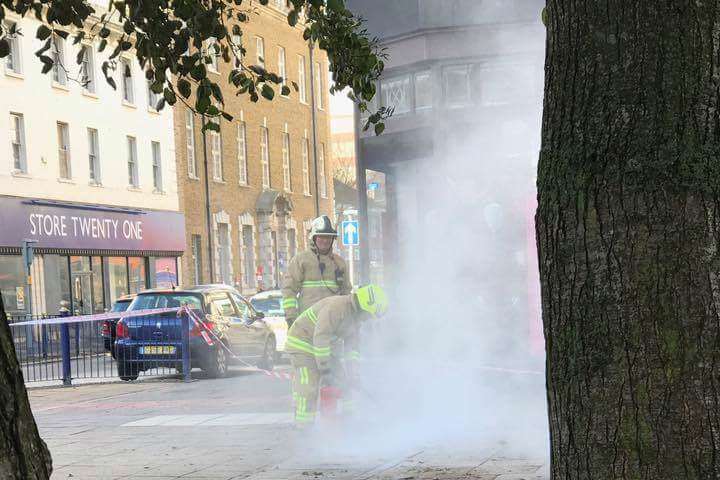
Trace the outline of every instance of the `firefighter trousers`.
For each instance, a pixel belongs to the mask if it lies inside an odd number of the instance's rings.
[[[320,374],[313,356],[298,354],[291,354],[291,361],[294,374],[292,382],[292,394],[294,405],[294,415],[295,423],[300,425],[313,423],[316,417],[320,379]]]

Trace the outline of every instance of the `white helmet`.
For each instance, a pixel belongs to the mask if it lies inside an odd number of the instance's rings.
[[[309,238],[313,241],[316,236],[328,236],[337,237],[338,233],[333,227],[330,219],[327,215],[323,215],[313,220],[311,227]]]

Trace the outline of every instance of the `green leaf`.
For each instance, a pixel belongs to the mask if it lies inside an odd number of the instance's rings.
[[[10,46],[9,41],[5,38],[0,38],[0,58],[7,57],[10,53]]]
[[[548,23],[548,18],[547,7],[543,7],[541,14],[541,19],[543,24],[547,27]]]
[[[102,27],[99,33],[100,38],[106,39],[107,38],[110,36],[111,32],[107,27]]]
[[[36,34],[36,38],[40,40],[45,40],[49,38],[52,33],[51,29],[49,28],[45,25],[41,25],[37,30]]]
[[[385,128],[385,124],[383,123],[377,123],[374,128],[375,134],[379,136],[380,135],[384,132]]]
[[[205,130],[208,131],[214,131],[220,133],[220,127],[219,123],[212,121],[210,121],[205,124]]]
[[[135,29],[133,24],[130,20],[126,20],[124,23],[123,28],[124,32],[129,35],[133,33]]]
[[[55,30],[55,32],[53,32],[64,40],[68,40],[67,39],[69,36],[68,32],[60,30]]]
[[[344,10],[344,5],[342,0],[327,0],[326,6],[328,10],[339,12]]]
[[[269,2],[269,0],[259,0],[261,5],[267,6]]]
[[[177,87],[179,92],[184,98],[188,98],[191,94],[191,86],[190,82],[185,79],[180,78],[177,82]]]
[[[293,10],[289,12],[287,17],[288,23],[290,26],[294,27],[297,25],[299,17],[298,11],[294,8]]]
[[[289,96],[291,92],[290,88],[286,85],[283,85],[282,88],[281,94],[284,96]]]
[[[164,95],[165,100],[169,105],[173,105],[176,103],[177,99],[176,95],[173,91],[168,88],[165,88],[163,92],[163,97]]]
[[[106,80],[113,90],[117,90],[117,86],[115,80],[111,77],[106,77]]]
[[[220,110],[215,106],[214,105],[210,105],[207,109],[205,113],[209,116],[216,116],[220,114]]]
[[[85,32],[83,31],[79,31],[75,36],[73,41],[73,45],[75,45],[79,43],[83,40],[85,36]]]
[[[263,84],[261,91],[262,96],[268,100],[272,101],[275,95],[274,89],[267,84]]]
[[[228,122],[232,121],[234,117],[228,113],[223,111],[222,114],[223,118],[225,118]]]
[[[98,52],[103,52],[105,49],[108,43],[106,39],[102,39],[100,43],[98,48]]]

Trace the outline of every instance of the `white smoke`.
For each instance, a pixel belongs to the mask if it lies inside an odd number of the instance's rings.
[[[478,108],[472,122],[437,137],[448,139],[446,145],[435,147],[435,158],[405,165],[399,170],[398,207],[402,220],[399,253],[403,268],[392,276],[392,312],[366,337],[361,389],[353,393],[357,403],[356,420],[341,441],[324,442],[324,451],[356,457],[406,454],[440,445],[443,449],[481,452],[496,449],[506,454],[544,460],[548,457],[548,436],[542,343],[538,314],[537,283],[532,222],[532,201],[535,197],[535,165],[539,150],[541,99],[537,89],[532,99],[514,106],[511,118],[498,118],[498,109]],[[542,90],[542,68],[503,68],[503,88],[521,92],[529,84]],[[533,51],[528,63],[542,66],[544,55],[535,46],[544,38],[515,38],[516,45],[506,45],[509,51]]]

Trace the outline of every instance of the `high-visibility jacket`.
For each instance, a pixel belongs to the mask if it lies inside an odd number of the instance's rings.
[[[311,249],[298,254],[291,260],[283,281],[282,293],[283,297],[283,307],[288,323],[291,324],[297,316],[320,300],[330,296],[339,295],[345,295],[351,292],[351,282],[347,275],[347,265],[344,259],[331,251],[325,255],[319,253],[314,245]]]
[[[366,314],[357,306],[353,295],[332,296],[321,300],[301,314],[292,325],[288,333],[285,351],[308,362],[314,360],[321,372],[330,370],[333,361],[343,358],[347,360],[357,360],[359,356],[357,349],[360,325]],[[302,360],[294,363],[303,364]]]

